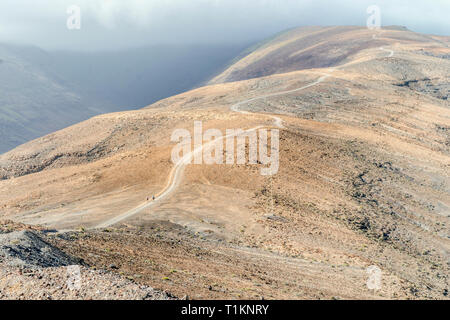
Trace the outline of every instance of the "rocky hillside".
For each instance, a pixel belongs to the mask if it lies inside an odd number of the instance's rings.
[[[44,240],[47,230],[40,228],[34,229],[8,221],[0,222],[0,299],[60,300],[64,299],[105,300],[117,299],[136,300],[166,300],[172,298],[168,294],[143,285],[139,285],[129,279],[107,271],[91,269],[88,265],[78,258],[71,257]]]

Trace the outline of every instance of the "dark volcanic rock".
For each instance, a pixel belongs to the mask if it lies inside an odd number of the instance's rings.
[[[80,260],[69,256],[60,250],[54,247],[43,240],[36,234],[30,231],[18,231],[5,234],[0,234],[0,260],[12,266],[31,267],[56,267],[74,265],[80,264]]]

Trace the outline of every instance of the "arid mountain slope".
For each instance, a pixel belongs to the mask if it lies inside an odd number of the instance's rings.
[[[197,298],[263,297],[276,298],[448,298],[449,281],[450,217],[449,167],[450,163],[449,56],[448,39],[421,35],[402,30],[371,31],[361,28],[344,27],[328,29],[300,29],[292,31],[278,44],[280,52],[303,37],[309,46],[323,46],[323,54],[315,54],[318,64],[302,70],[284,55],[278,60],[273,57],[255,69],[260,76],[271,70],[268,76],[208,86],[163,100],[142,110],[103,115],[26,144],[0,157],[0,207],[3,217],[31,224],[40,224],[59,229],[84,229],[71,240],[55,240],[62,248],[96,266],[105,266],[108,260],[114,260],[127,274],[141,274],[143,282],[165,288],[179,296],[189,287]],[[251,128],[262,126],[273,129],[275,114],[283,120],[284,129],[280,129],[280,171],[272,177],[261,176],[257,165],[190,165],[185,168],[183,178],[170,196],[111,228],[86,231],[145,203],[148,197],[161,191],[167,183],[171,169],[171,133],[178,128],[193,129],[194,121],[202,121],[204,129]],[[366,267],[376,265],[384,272],[381,290],[371,291],[366,286]],[[240,107],[248,113],[239,113],[230,109],[235,103],[260,96],[265,96]],[[326,43],[339,36],[342,41],[331,46]],[[269,97],[271,93],[290,91],[299,88],[303,89]],[[313,41],[320,30],[324,38]],[[336,50],[346,52],[337,59]]]
[[[211,80],[211,84],[243,80],[304,69],[334,67],[354,60],[357,55],[369,49],[374,49],[397,42],[402,43],[420,43],[420,49],[433,47],[437,49],[437,54],[440,54],[439,48],[448,47],[449,39],[444,37],[433,37],[412,32],[400,27],[387,27],[380,33],[359,27],[332,27],[305,27],[289,30],[262,45],[237,62],[230,66],[222,73]]]

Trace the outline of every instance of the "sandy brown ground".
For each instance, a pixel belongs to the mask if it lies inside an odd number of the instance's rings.
[[[261,176],[257,165],[191,165],[186,170],[183,182],[171,197],[110,230],[87,231],[74,234],[74,239],[59,240],[62,247],[97,267],[104,267],[114,261],[123,273],[181,296],[187,294],[195,298],[401,298],[448,298],[449,280],[450,219],[449,173],[450,114],[448,103],[450,61],[447,38],[433,38],[404,31],[388,30],[372,38],[370,31],[357,29],[347,33],[339,44],[345,55],[330,67],[295,71],[276,67],[266,77],[208,86],[164,100],[142,110],[100,116],[22,146],[0,157],[0,209],[4,217],[31,224],[39,224],[58,229],[87,229],[135,207],[163,188],[172,165],[170,135],[175,128],[193,129],[193,121],[202,120],[205,128],[250,128],[261,125],[272,127],[273,121],[262,113],[280,114],[286,128],[280,132],[280,172],[271,178]],[[269,53],[263,50],[230,68],[243,71],[238,77],[251,78],[251,70],[266,70],[267,54],[292,55],[291,48],[278,38]],[[243,108],[261,115],[244,115],[229,111],[231,105],[251,97],[298,88],[316,80],[324,74],[333,74],[326,81],[300,92],[254,102]],[[383,285],[381,291],[371,292],[366,287],[366,267],[377,265],[383,270]],[[379,46],[396,52],[391,58]],[[242,68],[242,63],[253,68]]]
[[[162,221],[141,224],[137,227],[123,225],[119,228],[111,228],[101,231],[89,231],[69,234],[54,238],[50,241],[65,251],[84,257],[87,264],[103,269],[111,269],[111,264],[122,275],[139,283],[151,284],[157,288],[162,288],[181,298],[200,299],[343,299],[413,298],[410,288],[412,284],[386,273],[383,279],[384,289],[375,293],[366,287],[367,275],[364,267],[351,266],[347,264],[330,264],[303,258],[299,255],[281,255],[272,251],[249,248],[223,242],[206,233],[194,233],[183,227]],[[336,283],[341,283],[340,287],[336,288]]]
[[[147,285],[137,283],[132,277],[126,277],[110,270],[104,269],[98,269],[83,262],[83,260],[69,255],[49,243],[55,240],[47,236],[49,230],[42,227],[26,225],[9,221],[0,221],[0,300],[119,300],[171,300],[176,298],[165,292],[156,290]]]

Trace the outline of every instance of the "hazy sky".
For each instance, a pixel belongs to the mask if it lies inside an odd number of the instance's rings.
[[[381,10],[382,25],[403,25],[414,31],[446,35],[450,35],[450,0],[283,0],[0,0],[0,42],[10,42],[34,44],[47,49],[94,50],[156,44],[189,43],[242,43],[259,40],[290,27],[309,25],[365,25],[368,17],[366,10],[369,5],[378,5]],[[65,25],[69,15],[66,11],[71,4],[81,7],[81,29],[69,31]]]

